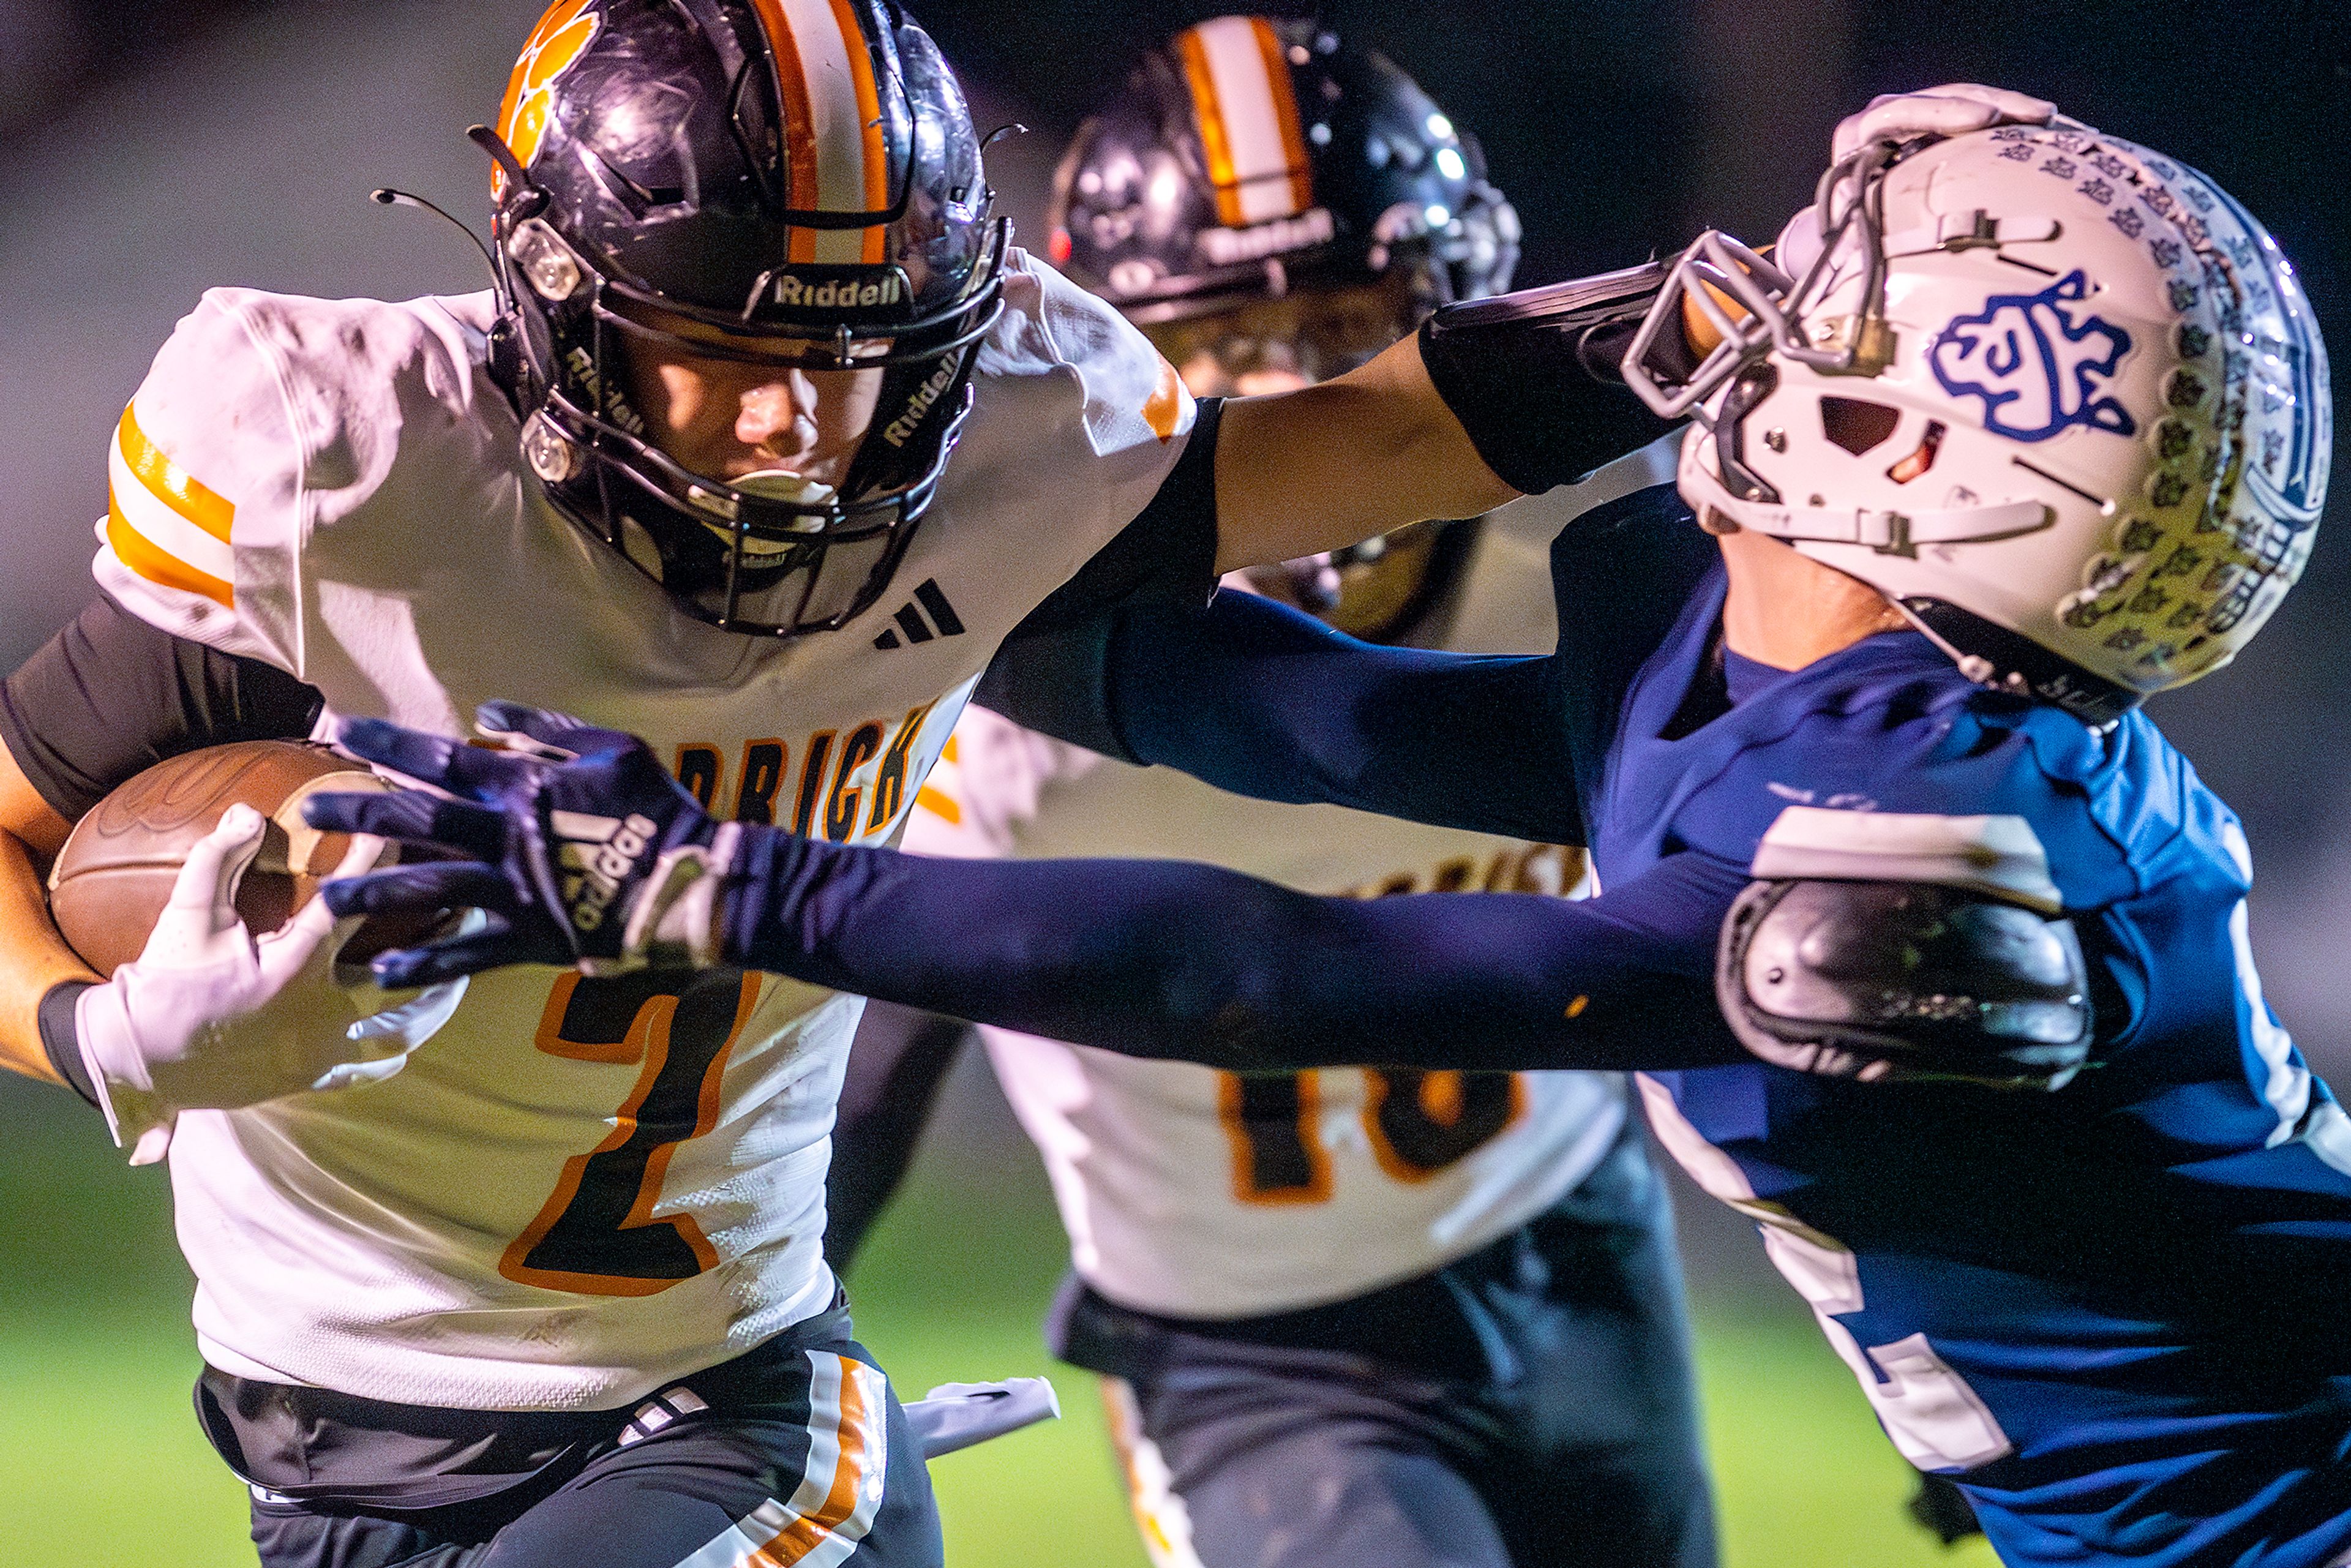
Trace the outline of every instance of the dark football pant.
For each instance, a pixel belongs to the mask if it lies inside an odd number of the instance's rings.
[[[1116,1379],[1105,1386],[1145,1542],[1161,1568],[1705,1568],[1718,1559],[1668,1197],[1633,1127],[1626,1136],[1575,1193],[1531,1225],[1433,1274],[1330,1307],[1237,1323],[1191,1324],[1128,1312],[1078,1286],[1066,1292],[1055,1324],[1062,1354]]]
[[[1145,1544],[1159,1568],[1431,1568],[1435,1565],[1708,1568],[1718,1560],[1670,1205],[1633,1125],[1576,1191],[1535,1222],[1434,1274],[1324,1308],[1239,1322],[1202,1324],[1127,1312],[1073,1284],[1057,1308],[1050,1337],[1064,1358],[1102,1373]],[[899,1183],[942,1079],[970,1032],[967,1025],[871,1002],[850,1058],[834,1138],[827,1256],[842,1271]]]
[[[401,1406],[207,1374],[198,1391],[199,1411],[215,1443],[254,1485],[253,1534],[264,1568],[940,1568],[944,1549],[927,1471],[899,1403],[837,1312],[791,1331],[742,1358],[682,1379],[628,1408],[595,1413],[486,1413]]]

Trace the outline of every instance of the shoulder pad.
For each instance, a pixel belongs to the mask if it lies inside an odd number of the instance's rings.
[[[116,427],[110,455],[110,501],[93,571],[102,588],[140,618],[172,634],[306,676],[302,600],[306,548],[312,531],[356,510],[382,489],[406,431],[463,429],[472,389],[465,324],[444,306],[428,309],[367,300],[322,300],[217,288],[176,326]],[[438,403],[448,419],[416,418],[425,403]]]
[[[1971,890],[2053,915],[2063,906],[2043,845],[2024,818],[2012,815],[1949,816],[1922,813],[1849,811],[1792,805],[1780,813],[1760,842],[1750,873],[1763,880],[1824,879],[1918,882]]]
[[[1718,951],[1717,997],[1736,1035],[1761,1059],[1798,1071],[1872,1082],[1939,1081],[2048,1090],[2063,1087],[2087,1062],[2094,1037],[2086,967],[2072,921],[2063,918],[2041,846],[2023,820],[1838,812],[1791,808],[1766,835],[1752,867],[1757,876],[1727,915]]]

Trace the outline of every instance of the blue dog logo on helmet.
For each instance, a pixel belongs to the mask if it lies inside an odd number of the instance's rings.
[[[1928,361],[1937,380],[1953,396],[1981,399],[1986,429],[2023,441],[2043,441],[2075,424],[2128,436],[2137,433],[2136,422],[2105,387],[2133,344],[2129,333],[2080,308],[2087,290],[2085,274],[2077,269],[2037,294],[1992,296],[1980,313],[1953,319],[1929,347]]]

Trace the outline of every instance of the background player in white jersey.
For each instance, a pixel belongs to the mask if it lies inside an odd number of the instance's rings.
[[[1047,1162],[1076,1267],[1048,1329],[1057,1354],[1101,1375],[1144,1545],[1159,1568],[1578,1563],[1666,1568],[1714,1562],[1714,1538],[1668,1207],[1616,1074],[1332,1071],[1242,1076],[981,1030],[1001,1085]],[[1354,369],[1447,303],[1507,288],[1519,228],[1472,142],[1390,61],[1311,24],[1231,15],[1182,31],[1149,55],[1081,128],[1056,176],[1050,246],[1071,277],[1122,308],[1202,397],[1288,390]],[[1317,808],[1242,800],[1167,769],[1143,769],[1035,735],[974,706],[917,800],[904,847],[935,854],[1202,858],[1314,893],[1583,892],[1583,852]],[[1667,438],[1568,492],[1228,578],[1372,640],[1492,653],[1546,651],[1557,641],[1547,562],[1552,539],[1582,508],[1669,477],[1676,448]],[[828,1254],[841,1268],[897,1174],[965,1025],[872,1003],[852,1054],[836,1145]]]
[[[200,1412],[215,1447],[255,1488],[255,1532],[266,1563],[935,1562],[940,1543],[918,1453],[820,1255],[827,1136],[857,1000],[759,977],[517,971],[472,986],[427,1051],[396,1071],[419,1034],[295,1038],[293,1019],[348,1020],[385,1000],[340,997],[323,921],[292,928],[258,967],[226,900],[256,825],[234,815],[191,862],[181,893],[212,936],[194,954],[158,944],[101,984],[45,923],[36,870],[89,804],[153,759],[232,737],[324,736],[364,715],[453,735],[479,698],[514,689],[648,732],[714,810],[841,841],[893,838],[988,653],[1050,594],[1074,609],[1158,591],[1206,595],[1218,567],[1285,557],[1504,497],[1405,350],[1340,386],[1238,406],[1197,405],[1132,326],[1008,244],[959,90],[925,35],[880,0],[559,0],[526,44],[487,149],[497,162],[493,292],[390,305],[215,290],[178,328],[116,429],[94,606],[7,682],[0,706],[0,1060],[79,1088],[142,1159],[169,1149],[182,1242],[199,1277]]]

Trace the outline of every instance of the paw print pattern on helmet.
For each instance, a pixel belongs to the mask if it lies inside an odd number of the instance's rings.
[[[528,169],[542,148],[551,107],[553,84],[582,57],[598,30],[601,14],[590,8],[590,0],[559,0],[540,19],[520,52],[502,101],[497,124],[498,132],[524,168]],[[493,173],[494,193],[501,193],[505,174],[500,170]]]

